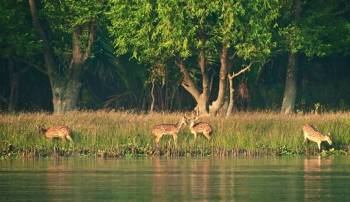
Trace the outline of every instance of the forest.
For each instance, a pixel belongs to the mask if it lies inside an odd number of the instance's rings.
[[[350,15],[350,0],[0,0],[0,201],[350,201]]]
[[[221,115],[228,116],[238,111],[274,111],[286,114],[331,111],[347,111],[350,107],[349,69],[350,57],[350,2],[346,0],[254,0],[250,1],[236,0],[199,1],[195,0],[146,0],[142,1],[108,0],[63,0],[57,1],[17,0],[4,1],[0,5],[0,112],[25,112],[46,111],[56,113],[62,113],[75,110],[99,110],[166,111],[170,112],[196,109],[200,114]]]

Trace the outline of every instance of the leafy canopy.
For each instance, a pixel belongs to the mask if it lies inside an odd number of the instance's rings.
[[[337,52],[346,52],[349,42],[345,39],[348,39],[350,33],[346,26],[348,22],[346,13],[349,13],[350,7],[346,0],[317,0],[313,1],[292,0],[284,1],[282,12],[283,16],[281,17],[279,22],[280,26],[279,31],[281,47],[294,53],[298,52],[303,53],[309,57],[316,56],[323,56]],[[295,2],[300,1],[300,16],[296,17],[295,14]]]
[[[77,1],[73,0],[62,0],[58,1],[44,0],[41,5],[40,15],[45,21],[51,32],[49,34],[51,43],[54,47],[55,55],[59,57],[61,62],[69,63],[72,47],[72,34],[74,29],[80,26],[82,26],[90,22],[96,22],[96,24],[101,25],[105,23],[104,13],[107,6],[105,0],[81,0]],[[87,30],[83,30],[80,40],[80,45],[83,49],[85,47],[88,40],[88,34]]]
[[[41,46],[40,41],[36,39],[34,32],[31,26],[31,20],[28,6],[26,2],[18,1],[5,1],[0,4],[0,55],[3,57],[10,57],[15,56],[23,58],[29,58],[39,51]]]
[[[216,1],[204,0],[170,0],[142,1],[134,0],[130,1],[120,0],[110,0],[111,7],[108,16],[111,22],[109,29],[111,35],[114,40],[117,54],[121,55],[131,52],[132,56],[141,62],[153,64],[160,61],[165,61],[180,57],[184,59],[198,55],[198,50],[204,49],[207,57],[218,58],[221,51],[222,47],[227,47],[233,53],[245,60],[267,56],[275,44],[272,40],[272,32],[274,21],[279,16],[279,4],[277,0],[256,0],[252,1],[240,0],[233,0],[229,1],[225,0]]]

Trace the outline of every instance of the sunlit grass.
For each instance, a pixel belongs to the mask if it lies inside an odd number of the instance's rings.
[[[162,138],[160,145],[156,145],[150,132],[153,125],[164,123],[175,123],[184,115],[180,113],[167,113],[140,114],[124,112],[110,112],[99,111],[95,112],[73,112],[62,115],[54,115],[42,113],[0,114],[0,146],[1,156],[16,154],[27,154],[39,156],[45,156],[57,153],[61,155],[97,155],[113,157],[134,156],[142,155],[149,156],[157,155],[178,156],[210,155],[214,156],[231,155],[247,155],[270,154],[274,155],[285,154],[318,154],[317,146],[313,143],[303,144],[302,125],[307,123],[312,124],[325,133],[331,132],[335,149],[349,152],[350,144],[350,113],[331,113],[319,115],[284,115],[269,112],[237,113],[230,118],[218,117],[207,117],[200,120],[210,122],[214,129],[212,140],[208,141],[201,134],[195,141],[186,126],[178,135],[178,143],[175,147],[171,136],[166,136]],[[38,134],[35,125],[42,124],[47,127],[58,125],[68,125],[73,132],[74,145],[58,140],[50,141]]]

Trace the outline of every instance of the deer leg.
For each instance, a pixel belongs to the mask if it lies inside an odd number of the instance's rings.
[[[177,135],[175,134],[173,134],[174,143],[176,146],[177,142]]]
[[[194,135],[194,139],[195,141],[197,137],[197,133],[196,132],[192,132],[192,134]]]
[[[209,140],[210,140],[210,135],[207,133],[203,133],[205,137]]]
[[[304,137],[304,143],[303,141],[304,144],[307,143],[307,139],[308,138]]]
[[[66,139],[73,143],[74,142],[70,135],[68,135],[67,134]]]
[[[321,150],[321,142],[318,142],[318,146],[320,152]]]
[[[160,140],[161,136],[155,136],[155,143],[158,144]]]

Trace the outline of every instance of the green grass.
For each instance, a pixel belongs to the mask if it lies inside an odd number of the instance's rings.
[[[153,125],[164,123],[176,123],[183,114],[179,113],[163,114],[159,113],[147,114],[139,114],[124,112],[107,112],[99,111],[95,112],[73,112],[62,115],[54,115],[42,113],[0,114],[0,156],[4,158],[11,156],[49,156],[56,154],[65,156],[78,155],[104,156],[109,157],[152,156],[204,156],[249,155],[311,155],[319,153],[315,143],[303,144],[302,125],[307,123],[312,124],[325,133],[331,132],[335,153],[349,154],[350,146],[350,113],[331,113],[319,115],[284,115],[268,112],[238,113],[229,118],[217,117],[206,117],[199,120],[209,122],[213,127],[214,131],[212,140],[208,141],[201,134],[194,140],[187,127],[183,128],[178,135],[178,144],[175,146],[170,136],[163,137],[159,146],[154,143],[150,130]],[[58,140],[50,141],[38,133],[35,126],[41,124],[47,127],[58,125],[67,125],[72,129],[73,133],[74,144]],[[327,148],[326,142],[323,147]]]

